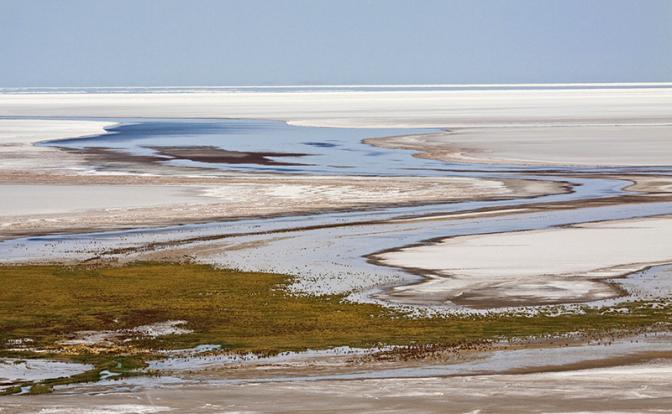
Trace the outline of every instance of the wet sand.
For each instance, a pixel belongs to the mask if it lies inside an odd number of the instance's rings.
[[[345,347],[321,351],[310,351],[258,358],[247,355],[214,354],[205,348],[200,353],[173,351],[167,352],[167,360],[151,363],[150,367],[161,375],[103,380],[99,382],[57,386],[54,394],[43,396],[15,396],[0,398],[0,407],[11,413],[78,412],[100,406],[101,412],[139,412],[133,404],[142,401],[145,408],[161,400],[161,406],[182,412],[218,412],[225,400],[229,410],[251,410],[255,412],[294,412],[298,410],[339,412],[358,409],[362,412],[376,412],[400,403],[399,396],[409,397],[405,404],[414,403],[432,413],[447,404],[462,409],[461,403],[488,410],[503,409],[506,413],[526,406],[525,412],[536,412],[532,408],[545,406],[584,410],[597,402],[608,402],[606,407],[639,410],[665,402],[670,396],[669,377],[672,372],[672,347],[669,333],[651,331],[632,336],[619,332],[588,338],[570,336],[442,349],[427,349],[426,357],[405,359],[403,352],[398,354],[392,349],[354,349]],[[26,375],[24,365],[33,365],[35,370],[27,375],[50,376],[49,364],[32,361],[12,368],[19,375]],[[59,369],[82,369],[60,363]],[[576,392],[582,387],[592,392]],[[277,405],[278,397],[287,403]],[[259,399],[260,395],[272,397]]]
[[[613,367],[579,369],[557,372],[446,377],[405,378],[354,380],[298,381],[262,383],[184,383],[175,378],[155,381],[155,385],[141,379],[132,381],[112,392],[93,388],[72,389],[52,395],[24,397],[20,396],[4,398],[0,403],[4,413],[94,413],[117,414],[169,412],[208,413],[294,413],[298,412],[325,413],[522,413],[653,413],[670,412],[664,408],[672,404],[669,379],[672,374],[672,366],[668,360],[654,360]]]

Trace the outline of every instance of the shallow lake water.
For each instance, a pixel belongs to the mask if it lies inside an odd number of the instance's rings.
[[[351,298],[369,301],[374,290],[397,285],[418,282],[422,277],[367,262],[366,256],[375,252],[421,242],[432,238],[533,229],[599,220],[632,218],[672,213],[672,203],[625,204],[541,212],[524,212],[512,215],[424,221],[394,221],[402,217],[459,212],[483,208],[520,208],[533,203],[563,202],[619,196],[628,193],[623,189],[631,182],[619,179],[564,177],[562,171],[576,171],[571,168],[555,168],[557,176],[535,175],[536,167],[466,164],[450,164],[414,157],[412,151],[381,149],[361,143],[364,138],[437,132],[431,129],[362,129],[299,127],[277,121],[261,120],[144,120],[119,119],[119,125],[108,129],[108,134],[86,138],[46,142],[42,144],[70,148],[111,148],[135,155],[156,155],[156,147],[211,147],[228,151],[260,153],[303,153],[307,156],[269,157],[292,165],[205,163],[183,159],[164,162],[178,165],[240,171],[273,171],[314,174],[446,176],[453,175],[493,178],[520,178],[570,182],[575,186],[567,193],[508,200],[472,201],[414,206],[382,208],[371,210],[243,220],[121,231],[22,238],[0,242],[0,262],[83,260],[99,257],[134,256],[133,249],[162,250],[157,244],[196,251],[208,246],[208,255],[197,255],[197,261],[247,270],[287,273],[297,277],[294,290],[314,293],[355,292]],[[583,168],[587,172],[649,171],[645,169],[599,169]],[[129,249],[121,254],[117,249]]]
[[[360,142],[366,138],[429,133],[439,131],[435,129],[380,129],[328,128],[293,126],[281,121],[228,119],[230,120],[120,120],[121,125],[107,128],[108,134],[85,138],[51,141],[42,144],[74,149],[93,148],[111,148],[135,155],[158,155],[157,147],[211,147],[223,150],[250,153],[271,153],[306,154],[299,156],[268,156],[274,162],[292,165],[264,165],[260,163],[239,164],[206,162],[182,159],[164,161],[167,165],[215,168],[223,170],[283,172],[321,174],[380,175],[442,175],[433,169],[443,166],[440,162],[411,157],[412,151],[394,150],[373,147]],[[415,169],[413,174],[404,171],[408,169]]]
[[[344,175],[423,176],[471,175],[478,172],[524,172],[535,171],[610,172],[637,171],[643,173],[658,172],[672,172],[671,168],[651,167],[625,168],[615,167],[602,168],[582,167],[554,167],[494,164],[451,163],[415,157],[412,150],[378,148],[364,143],[363,139],[436,133],[441,129],[421,128],[337,128],[294,126],[282,121],[238,119],[134,119],[130,118],[110,119],[105,121],[117,121],[118,125],[106,128],[106,134],[82,138],[45,141],[41,145],[72,149],[101,148],[111,149],[138,156],[161,156],[160,147],[179,148],[209,147],[219,150],[258,154],[271,153],[291,155],[272,155],[265,157],[277,165],[265,165],[259,162],[246,163],[206,162],[189,159],[176,159],[165,156],[165,165],[210,168],[226,171],[269,172]]]

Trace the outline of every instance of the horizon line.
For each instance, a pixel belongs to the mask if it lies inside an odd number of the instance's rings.
[[[583,82],[569,83],[559,82],[537,83],[478,83],[452,84],[448,83],[428,84],[411,84],[407,83],[399,84],[295,84],[273,85],[188,85],[166,86],[60,86],[12,86],[0,87],[0,91],[43,90],[82,90],[107,89],[111,90],[134,89],[178,90],[183,89],[293,89],[300,88],[323,89],[352,88],[389,89],[398,88],[417,88],[421,89],[442,88],[493,88],[522,87],[526,88],[543,87],[549,88],[572,87],[612,87],[616,86],[627,87],[647,86],[652,87],[672,87],[672,81],[668,82]]]

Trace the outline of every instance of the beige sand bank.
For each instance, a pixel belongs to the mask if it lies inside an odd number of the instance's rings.
[[[640,192],[658,196],[665,196],[672,192],[672,176],[650,176],[639,176],[627,177],[634,181],[633,185],[626,188],[629,191]]]
[[[385,265],[411,269],[427,274],[428,280],[419,284],[395,288],[388,294],[401,302],[413,303],[421,301],[452,302],[478,307],[484,307],[597,300],[614,296],[619,293],[612,286],[601,281],[630,273],[654,264],[672,262],[672,217],[658,217],[644,219],[600,222],[540,230],[448,238],[431,244],[409,247],[374,255],[373,259]]]
[[[456,128],[446,132],[427,135],[368,139],[364,142],[380,147],[408,149],[418,151],[418,156],[428,158],[453,162],[498,163],[544,165],[632,166],[667,166],[672,164],[672,125],[643,125],[581,125],[481,128]]]

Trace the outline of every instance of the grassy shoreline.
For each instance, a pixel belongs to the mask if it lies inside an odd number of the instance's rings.
[[[206,265],[161,263],[136,263],[122,266],[86,266],[32,265],[0,266],[0,357],[45,357],[91,363],[96,367],[94,371],[67,380],[74,382],[97,380],[99,371],[105,369],[129,376],[147,360],[159,357],[158,350],[191,348],[203,344],[214,344],[229,352],[270,354],[340,346],[369,347],[380,345],[423,346],[449,346],[510,338],[539,337],[577,332],[592,334],[614,330],[634,330],[672,321],[672,303],[668,301],[623,303],[612,309],[584,309],[582,313],[554,316],[542,314],[531,316],[501,314],[480,316],[414,317],[379,305],[344,302],[344,295],[304,296],[293,295],[286,289],[293,279],[285,275],[218,269]],[[151,337],[127,333],[134,328],[168,320],[183,320],[190,333]],[[125,331],[111,344],[66,345],[62,343],[81,331]],[[30,343],[18,350],[15,343]],[[52,380],[45,383],[53,384],[65,381]]]

